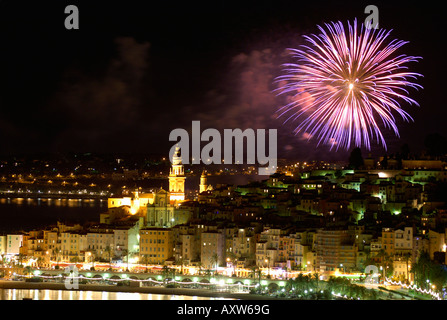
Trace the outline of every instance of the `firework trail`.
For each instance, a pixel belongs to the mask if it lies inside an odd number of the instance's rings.
[[[285,122],[302,118],[294,133],[304,132],[309,138],[317,137],[319,143],[329,144],[331,149],[342,147],[349,149],[351,145],[370,149],[370,141],[374,139],[386,149],[386,142],[379,127],[381,121],[386,128],[391,128],[398,137],[400,135],[392,112],[397,112],[406,121],[413,120],[410,115],[401,108],[399,101],[404,101],[418,106],[417,102],[409,97],[407,88],[421,89],[423,87],[410,81],[422,75],[407,71],[406,63],[416,61],[421,57],[401,55],[396,56],[395,51],[408,42],[398,40],[386,41],[391,31],[366,27],[362,24],[359,32],[356,19],[352,26],[348,21],[348,33],[341,22],[325,24],[325,28],[318,26],[321,33],[303,37],[309,42],[300,49],[289,49],[296,63],[283,64],[285,73],[275,79],[281,85],[277,90],[281,94],[293,94],[292,101],[279,109],[279,118],[289,113]]]

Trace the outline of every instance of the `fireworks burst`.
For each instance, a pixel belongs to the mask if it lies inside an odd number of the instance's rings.
[[[386,41],[391,31],[381,29],[367,28],[362,23],[359,33],[355,19],[352,27],[348,21],[348,34],[341,22],[325,24],[326,29],[318,25],[321,35],[304,36],[309,45],[302,45],[302,49],[289,49],[297,63],[284,64],[285,74],[275,79],[280,83],[279,94],[293,94],[292,101],[281,108],[279,117],[291,113],[285,121],[296,120],[300,117],[304,118],[296,128],[295,133],[303,132],[310,138],[316,137],[319,143],[329,144],[333,148],[344,147],[348,149],[353,145],[370,149],[370,141],[375,138],[386,150],[386,142],[379,127],[381,121],[386,128],[391,128],[398,137],[399,135],[393,112],[400,114],[405,121],[413,120],[410,115],[401,108],[399,101],[404,101],[410,104],[419,105],[408,94],[407,88],[419,89],[423,87],[410,81],[422,75],[407,71],[406,63],[416,61],[421,57],[401,55],[395,56],[395,51],[408,42],[398,40]]]

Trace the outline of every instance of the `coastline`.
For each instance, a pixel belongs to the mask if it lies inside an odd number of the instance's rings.
[[[210,297],[240,300],[277,300],[278,298],[268,296],[244,293],[235,293],[225,292],[203,289],[171,288],[157,287],[143,287],[121,286],[86,284],[79,284],[79,289],[67,289],[63,283],[55,283],[43,282],[37,283],[21,281],[16,281],[0,280],[0,289],[30,289],[47,290],[86,291],[124,292],[154,294],[173,295],[182,296],[191,296]]]

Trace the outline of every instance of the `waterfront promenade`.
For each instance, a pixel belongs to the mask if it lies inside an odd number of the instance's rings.
[[[170,288],[154,286],[146,287],[124,286],[93,284],[79,284],[79,289],[67,289],[64,283],[60,283],[40,282],[36,283],[32,282],[18,281],[0,280],[0,289],[34,289],[43,290],[47,289],[52,290],[69,290],[92,291],[123,292],[145,293],[169,295],[179,295],[207,297],[242,300],[266,300],[277,299],[267,295],[261,295],[246,293],[237,293],[221,291],[210,289],[177,288]]]

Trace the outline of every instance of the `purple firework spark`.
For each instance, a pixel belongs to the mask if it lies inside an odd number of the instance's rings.
[[[419,104],[408,96],[407,86],[417,89],[423,87],[408,80],[422,75],[406,71],[405,63],[416,61],[421,57],[401,55],[392,58],[396,50],[408,42],[395,40],[385,43],[391,31],[364,27],[363,23],[359,33],[357,29],[357,23],[355,19],[352,27],[348,21],[348,34],[341,22],[325,24],[326,28],[318,26],[322,34],[303,36],[310,45],[301,45],[302,49],[289,49],[297,62],[285,64],[285,74],[276,78],[277,82],[284,83],[278,90],[280,94],[293,94],[293,101],[280,108],[279,118],[289,112],[293,113],[284,121],[295,120],[304,115],[303,120],[296,128],[294,133],[305,132],[308,137],[318,137],[318,144],[325,143],[337,149],[341,146],[349,149],[352,144],[358,147],[363,146],[370,150],[370,140],[376,137],[386,150],[386,144],[378,123],[381,119],[386,128],[392,128],[395,134],[399,134],[392,111],[399,113],[405,121],[413,120],[410,115],[401,108],[398,99],[417,105]]]

